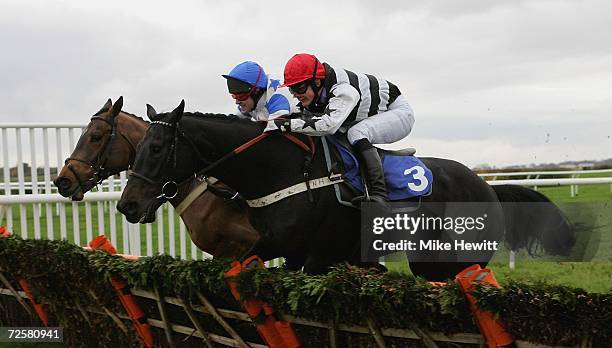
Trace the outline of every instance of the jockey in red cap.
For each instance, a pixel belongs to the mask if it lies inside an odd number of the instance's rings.
[[[410,106],[396,85],[388,81],[371,75],[356,73],[342,69],[334,69],[328,63],[321,64],[313,54],[296,54],[287,62],[284,72],[284,84],[299,101],[298,106],[302,112],[302,117],[283,120],[279,119],[269,121],[265,131],[273,131],[277,130],[301,133],[316,136],[330,135],[338,131],[346,133],[349,141],[360,154],[362,163],[365,167],[371,200],[382,203],[387,202],[387,192],[381,160],[376,149],[372,144],[387,144],[403,139],[411,132],[414,122],[414,115]]]

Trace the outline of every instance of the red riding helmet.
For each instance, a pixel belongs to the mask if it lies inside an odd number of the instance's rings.
[[[283,86],[290,86],[311,79],[324,79],[326,75],[325,68],[314,55],[302,53],[303,54],[296,54],[286,63],[284,71],[284,82]]]

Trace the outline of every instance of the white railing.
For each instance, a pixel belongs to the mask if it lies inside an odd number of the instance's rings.
[[[492,185],[498,185],[511,184],[525,186],[560,186],[575,185],[598,184],[603,184],[612,183],[612,177],[603,177],[601,178],[573,178],[537,179],[528,179],[506,180],[490,180],[486,182]]]
[[[25,191],[31,191],[35,189],[39,192],[43,192],[45,189],[46,183],[42,182],[37,182],[36,189],[32,182],[19,183],[15,182],[10,182],[10,190],[18,191],[22,184]],[[110,181],[107,179],[98,185],[97,190],[106,191],[110,191]],[[121,186],[120,182],[114,182],[114,189],[119,191],[121,190]],[[54,186],[52,186],[51,189],[52,192],[57,192],[57,188]],[[0,182],[0,190],[4,189],[5,185]]]
[[[546,171],[510,172],[479,173],[478,175],[483,178],[488,179],[487,182],[492,185],[514,184],[515,185],[530,186],[537,190],[539,186],[569,186],[570,190],[570,196],[575,197],[579,192],[579,185],[590,184],[610,184],[610,192],[612,192],[612,176],[604,177],[599,177],[579,178],[580,175],[587,175],[612,173],[612,169],[598,169],[596,170],[578,170]],[[527,179],[512,179],[500,180],[496,178],[500,176],[504,177],[525,176]],[[568,178],[541,178],[541,176],[571,176]]]
[[[0,191],[4,191],[0,198],[0,225],[6,225],[12,231],[25,238],[65,239],[83,246],[96,235],[105,233],[121,252],[136,255],[152,255],[158,253],[166,253],[186,259],[210,256],[198,250],[188,237],[185,226],[170,204],[163,205],[157,212],[156,223],[143,226],[139,224],[129,224],[125,218],[116,211],[115,205],[120,196],[120,192],[127,182],[125,173],[121,173],[120,178],[107,180],[97,188],[100,192],[88,193],[82,202],[76,203],[60,196],[50,180],[56,175],[55,168],[61,168],[74,147],[86,124],[44,124],[2,123],[0,127],[0,165],[3,169],[0,178]],[[24,166],[26,162],[30,167],[30,178],[26,183]],[[40,167],[43,172],[41,179],[37,174]],[[11,173],[11,167],[16,169],[16,173]],[[141,240],[142,228],[144,233]]]
[[[71,203],[71,200],[58,194],[37,194],[35,195],[29,194],[23,195],[16,195],[0,196],[0,205],[28,204],[39,203],[37,204],[46,203]],[[118,201],[121,196],[121,192],[91,192],[86,194],[81,202],[101,202]]]
[[[591,174],[612,173],[612,169],[599,169],[595,170],[581,170],[559,171],[540,171],[518,172],[505,172],[483,173],[477,174],[482,177],[512,176],[527,176],[528,178],[531,176],[536,176],[538,177],[544,175],[546,176],[551,175],[572,175]]]

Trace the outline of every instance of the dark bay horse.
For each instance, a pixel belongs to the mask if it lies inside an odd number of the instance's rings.
[[[113,105],[110,98],[104,105],[91,119],[86,129],[81,136],[74,150],[54,181],[61,195],[79,201],[83,199],[83,195],[109,176],[117,174],[132,165],[136,154],[136,147],[141,141],[149,127],[149,123],[134,115],[121,111],[123,100],[121,96]],[[249,223],[245,210],[207,191],[194,200],[181,216],[189,232],[192,241],[200,249],[216,257],[237,258],[247,251],[259,239],[259,235]],[[176,197],[170,200],[175,207],[180,204],[190,190],[191,182],[181,187]]]
[[[134,170],[117,206],[130,222],[147,221],[154,217],[154,212],[164,201],[159,199],[165,183],[188,181],[195,173],[217,162],[207,173],[217,177],[248,200],[260,198],[304,181],[304,150],[277,134],[273,134],[234,157],[227,155],[247,142],[261,135],[264,125],[226,115],[184,113],[184,101],[173,112],[158,114],[148,105],[147,114],[153,122],[139,147],[134,164]],[[267,260],[278,257],[285,257],[289,266],[298,268],[303,264],[305,272],[320,273],[336,262],[345,261],[360,265],[360,211],[341,205],[336,200],[333,188],[329,186],[310,192],[311,200],[306,193],[294,195],[270,205],[248,209],[250,222],[263,236],[250,252]],[[420,158],[432,171],[435,179],[432,194],[423,199],[428,202],[486,202],[490,208],[487,214],[502,220],[501,224],[491,226],[481,238],[498,241],[504,232],[503,219],[504,215],[497,192],[468,168],[454,161],[435,158]],[[410,262],[411,271],[430,280],[442,280],[452,277],[468,265],[462,262]],[[323,152],[317,151],[311,161],[310,178],[320,178],[328,175]],[[481,264],[485,265],[492,255],[492,251]],[[320,140],[315,138],[315,144],[320,144]],[[306,137],[298,136],[306,142]]]

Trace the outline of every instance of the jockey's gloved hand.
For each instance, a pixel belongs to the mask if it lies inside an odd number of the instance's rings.
[[[276,132],[274,131],[283,132],[290,132],[291,130],[291,120],[285,119],[275,119],[267,122],[266,129],[265,127],[264,132]]]
[[[282,116],[285,118],[294,119],[299,119],[306,120],[310,119],[314,117],[319,117],[323,114],[321,113],[316,113],[305,109],[299,112],[295,112],[291,114]]]
[[[288,115],[284,115],[283,117],[285,118],[292,119],[296,119],[304,117],[302,112],[295,112]]]

